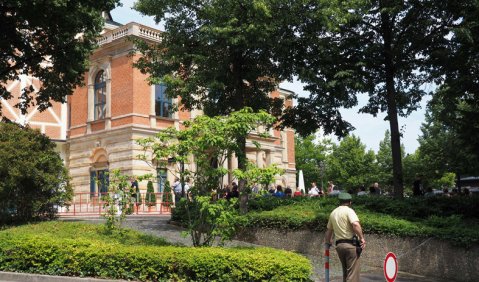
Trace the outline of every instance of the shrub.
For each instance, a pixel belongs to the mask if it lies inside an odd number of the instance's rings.
[[[290,252],[265,248],[200,248],[169,246],[160,246],[146,243],[142,245],[132,245],[130,239],[124,240],[114,237],[109,237],[102,233],[100,226],[94,227],[85,224],[51,223],[43,225],[26,226],[0,231],[0,270],[5,271],[28,272],[55,275],[83,276],[144,281],[184,280],[191,281],[310,281],[311,265],[306,258]],[[64,232],[64,227],[81,236],[77,237],[71,232]],[[129,231],[129,236],[134,237],[135,232]],[[37,233],[30,230],[32,229],[43,230]],[[83,237],[82,232],[90,234]],[[95,238],[94,233],[100,234]]]
[[[479,243],[479,223],[476,218],[471,217],[479,199],[473,197],[441,198],[415,198],[402,200],[384,197],[354,197],[352,208],[356,211],[361,221],[362,226],[365,233],[384,234],[402,236],[425,237],[432,237],[448,240],[452,243],[464,247]],[[299,200],[295,202],[289,202],[289,205],[279,205],[274,209],[266,211],[258,211],[247,214],[247,226],[286,229],[307,229],[324,231],[331,211],[339,204],[337,198],[322,198]]]
[[[145,202],[147,206],[152,206],[156,205],[156,194],[154,193],[154,189],[152,181],[148,181],[147,186],[147,191],[145,197]]]
[[[171,187],[169,181],[166,181],[165,184],[163,193],[162,198],[162,205],[168,207],[173,206],[172,193]]]
[[[59,155],[55,150],[56,146],[49,138],[38,131],[11,123],[0,123],[0,223],[17,222],[23,222],[45,218],[52,218],[56,215],[58,206],[63,206],[72,198],[72,189],[69,184],[68,173]]]

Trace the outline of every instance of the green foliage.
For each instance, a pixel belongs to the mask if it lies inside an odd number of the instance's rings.
[[[286,118],[286,124],[295,127],[301,135],[307,135],[321,127],[344,137],[351,128],[351,124],[343,120],[339,111],[340,107],[351,108],[358,105],[358,97],[366,93],[369,101],[358,110],[363,113],[369,113],[374,116],[384,111],[391,130],[391,145],[393,164],[393,179],[396,196],[402,197],[403,193],[399,117],[405,117],[417,109],[422,98],[427,94],[424,86],[428,83],[437,83],[443,79],[438,63],[449,60],[444,51],[450,46],[450,32],[461,22],[461,16],[453,11],[457,6],[441,1],[360,1],[334,1],[306,8],[301,15],[305,23],[296,33],[301,43],[297,51],[298,79],[306,83],[305,89],[310,90],[311,94],[309,98],[298,99],[298,104]]]
[[[100,226],[76,223],[54,223],[24,226],[0,231],[0,270],[57,275],[92,277],[141,281],[164,281],[168,280],[185,281],[310,281],[311,265],[307,259],[294,253],[266,248],[197,248],[166,246],[165,242],[157,238],[129,230],[120,234],[106,235]]]
[[[440,179],[445,172],[453,172],[458,175],[471,174],[473,175],[479,172],[479,161],[476,155],[470,151],[465,143],[458,135],[454,128],[442,121],[440,117],[441,112],[446,105],[442,103],[430,103],[425,117],[425,121],[421,127],[422,134],[418,140],[420,145],[418,150],[419,157],[422,162],[422,173],[427,181],[431,182]]]
[[[211,244],[215,236],[220,236],[221,240],[230,239],[231,228],[224,218],[231,219],[233,225],[234,217],[230,216],[235,212],[227,203],[220,201],[216,203],[208,203],[209,196],[213,190],[218,188],[220,180],[227,172],[223,165],[234,152],[237,156],[243,149],[237,139],[245,138],[251,132],[261,126],[268,126],[275,120],[272,116],[263,111],[254,114],[250,108],[245,108],[226,116],[209,117],[205,116],[198,116],[192,121],[184,121],[184,129],[178,130],[171,128],[160,131],[155,137],[138,140],[139,144],[144,148],[144,153],[140,158],[147,160],[148,152],[152,152],[155,159],[160,160],[173,156],[178,162],[188,162],[191,155],[195,161],[196,171],[180,171],[181,178],[192,177],[195,186],[191,190],[193,196],[185,199],[186,210],[183,210],[188,221],[187,225],[192,236],[194,246]],[[262,170],[254,169],[241,172],[243,179],[254,180],[263,180],[278,173],[279,169],[273,166]],[[174,211],[181,211],[182,207],[177,207]],[[217,166],[213,166],[211,162],[216,162]],[[207,196],[205,199],[199,196]]]
[[[248,161],[247,166],[245,171],[237,169],[232,172],[235,178],[240,180],[244,180],[250,185],[257,183],[262,184],[264,188],[267,188],[269,184],[273,183],[275,176],[280,175],[284,173],[284,169],[279,168],[276,164],[273,164],[263,168],[259,168],[255,165]]]
[[[35,98],[42,111],[51,105],[51,100],[65,103],[67,95],[71,95],[76,86],[82,84],[88,64],[85,63],[96,46],[98,37],[103,28],[104,21],[101,12],[112,10],[121,1],[115,0],[50,0],[40,1],[19,0],[7,2],[2,1],[0,9],[0,16],[2,20],[2,31],[0,38],[0,97],[4,99],[13,98],[7,88],[7,82],[17,80],[22,75],[37,77],[41,82],[39,93],[33,94],[34,88],[30,86],[25,87],[19,100],[18,105],[24,114]]]
[[[171,207],[173,205],[172,190],[169,181],[166,181],[164,187],[164,189],[162,197],[162,205],[167,207]]]
[[[161,160],[170,157],[174,157],[177,162],[188,162],[191,155],[195,161],[196,170],[192,171],[186,170],[183,174],[181,171],[182,177],[191,177],[195,185],[196,191],[199,195],[209,195],[211,191],[218,188],[218,180],[222,178],[227,172],[223,165],[234,152],[237,156],[242,149],[241,144],[238,143],[238,138],[244,138],[259,126],[270,126],[274,120],[272,116],[263,111],[254,114],[250,108],[245,108],[239,111],[231,113],[229,116],[218,116],[214,117],[202,116],[198,116],[192,121],[184,121],[185,128],[181,130],[170,128],[161,131],[153,138],[149,138],[138,140],[138,142],[143,148],[145,152],[141,157],[143,160],[152,161],[147,159],[147,152],[151,151],[157,160]],[[212,161],[217,161],[217,166],[212,166]]]
[[[393,162],[392,157],[391,136],[390,131],[386,129],[384,139],[380,141],[379,145],[379,149],[376,155],[377,166],[378,172],[376,182],[381,183],[383,187],[388,187],[386,186],[393,187]],[[401,159],[404,159],[405,154],[404,151],[404,146],[401,146]],[[403,164],[403,172],[405,166]]]
[[[360,141],[359,137],[352,135],[344,138],[339,145],[334,145],[333,148],[332,153],[327,156],[326,169],[328,178],[333,180],[340,188],[345,190],[352,189],[356,189],[362,185],[366,186],[377,181],[377,167],[375,161],[375,155],[372,150],[366,151],[366,146]]]
[[[438,61],[442,64],[441,73],[444,77],[444,83],[433,96],[430,105],[441,105],[437,112],[437,119],[451,130],[455,136],[458,143],[462,143],[461,152],[468,156],[474,156],[476,163],[479,158],[479,121],[477,117],[479,114],[479,81],[477,80],[479,63],[479,59],[477,55],[479,50],[477,38],[479,38],[479,27],[478,23],[479,15],[479,2],[470,0],[457,2],[459,3],[452,6],[461,20],[457,22],[460,26],[452,30],[454,33],[451,39],[452,46],[442,52],[438,52]],[[475,173],[478,173],[477,167]]]
[[[456,178],[456,174],[454,173],[449,172],[448,174],[447,172],[443,174],[442,177],[432,182],[432,186],[439,189],[446,188],[450,188],[455,186]]]
[[[278,53],[290,54],[285,41],[280,40],[289,32],[283,16],[288,16],[287,20],[298,20],[289,16],[289,4],[283,1],[253,1],[239,2],[231,0],[202,2],[190,1],[168,1],[156,2],[149,0],[140,0],[135,3],[135,10],[149,16],[154,16],[157,21],[164,21],[166,29],[158,45],[138,44],[140,51],[145,55],[135,64],[143,71],[151,74],[150,80],[155,83],[161,81],[168,86],[167,94],[171,97],[181,97],[182,106],[188,109],[200,108],[209,116],[227,115],[246,107],[252,108],[254,112],[265,110],[272,114],[282,113],[283,99],[268,97],[269,93],[277,87],[277,82],[289,78],[292,71],[292,65],[278,60]]]
[[[325,175],[326,156],[331,153],[332,143],[330,139],[320,140],[315,139],[315,135],[311,135],[303,138],[299,136],[295,136],[295,157],[296,169],[297,171],[302,170],[304,177],[305,184],[308,188],[311,182],[316,182],[321,186],[327,182]]]
[[[445,197],[393,199],[384,197],[363,197],[353,198],[353,207],[360,218],[363,229],[366,233],[384,234],[400,236],[425,237],[433,237],[447,240],[453,243],[464,247],[479,243],[479,223],[476,216],[479,203],[479,197],[455,197],[449,198]],[[255,202],[255,211],[248,213],[246,217],[248,221],[246,226],[288,229],[302,229],[325,230],[330,212],[339,204],[337,198],[328,197],[324,198],[301,199],[275,203],[261,200]]]
[[[130,177],[121,173],[120,170],[116,169],[109,173],[108,178],[108,193],[103,196],[104,206],[106,213],[102,215],[106,218],[106,227],[109,232],[113,232],[115,230],[121,230],[121,225],[125,219],[127,214],[131,214],[133,211],[133,207],[135,203],[133,196],[136,192],[130,189],[128,181]]]
[[[145,202],[147,206],[155,206],[156,204],[156,194],[155,194],[153,185],[152,181],[148,181],[147,184],[147,191],[145,195]]]
[[[192,238],[194,246],[211,246],[218,239],[221,246],[227,240],[231,240],[235,234],[239,225],[241,225],[243,218],[239,216],[236,206],[236,199],[227,200],[225,199],[213,200],[209,197],[205,196],[196,196],[190,201],[183,198],[173,211],[172,220],[178,220],[185,224]]]
[[[11,123],[0,123],[0,223],[12,222],[22,222],[45,218],[52,218],[56,216],[58,206],[65,206],[72,197],[72,189],[69,183],[68,173],[59,154],[55,151],[56,145],[46,136],[37,131]]]

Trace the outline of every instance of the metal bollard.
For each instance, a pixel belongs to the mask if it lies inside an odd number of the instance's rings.
[[[329,266],[330,258],[330,250],[331,244],[327,243],[325,243],[325,255],[324,253],[325,258],[325,262],[324,266],[325,270],[325,282],[329,282],[331,280],[329,279],[330,273],[330,264]]]

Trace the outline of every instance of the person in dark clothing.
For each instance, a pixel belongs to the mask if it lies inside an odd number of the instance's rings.
[[[421,196],[423,195],[421,179],[421,176],[417,175],[415,181],[413,183],[413,196]]]
[[[275,197],[282,198],[286,195],[284,193],[281,185],[277,185],[276,192],[272,195]]]
[[[229,198],[239,198],[239,195],[238,186],[234,181],[232,185],[232,190],[230,194],[229,193]]]
[[[286,198],[291,198],[292,196],[292,190],[288,185],[284,192]]]

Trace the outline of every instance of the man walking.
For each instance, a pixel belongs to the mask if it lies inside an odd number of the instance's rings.
[[[333,232],[336,240],[336,250],[342,265],[343,273],[343,282],[360,282],[360,269],[359,258],[361,251],[365,248],[366,244],[358,216],[350,206],[352,197],[349,193],[340,193],[338,197],[340,201],[340,206],[335,209],[330,215],[327,226],[327,230],[325,236],[325,244],[332,244]]]

